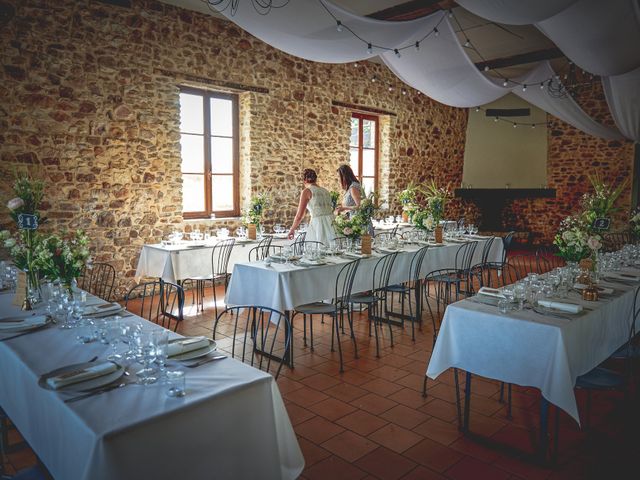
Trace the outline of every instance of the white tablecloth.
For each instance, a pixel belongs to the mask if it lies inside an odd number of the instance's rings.
[[[226,303],[232,305],[257,305],[270,307],[281,311],[290,310],[299,305],[333,298],[335,291],[335,282],[340,268],[350,260],[336,257],[328,257],[333,264],[306,268],[291,265],[273,264],[268,268],[263,262],[237,263],[234,268],[232,278],[227,290]],[[453,243],[442,246],[429,248],[422,266],[422,275],[441,268],[453,268],[456,252],[460,244]],[[411,259],[419,247],[412,245],[403,247],[407,250],[399,253],[394,264],[390,279],[391,285],[409,280],[409,271]],[[371,257],[362,259],[354,281],[353,293],[365,291],[371,289],[374,266],[381,255],[377,254]],[[503,247],[501,241],[494,241],[489,257],[489,261],[497,261],[501,259]],[[479,240],[474,256],[474,263],[480,262],[483,246],[486,240]]]
[[[40,375],[58,367],[88,360],[95,355],[106,356],[107,346],[96,343],[81,345],[75,340],[76,330],[62,330],[54,326],[14,339],[0,342],[0,405],[56,479],[118,480],[135,479],[202,479],[209,478],[232,479],[294,479],[302,472],[304,461],[276,383],[272,376],[230,358],[191,369],[185,369],[187,394],[184,398],[168,398],[162,385],[143,386],[133,385],[73,403],[63,403],[65,395],[40,388],[37,383]],[[0,310],[3,316],[19,312],[10,306],[11,294],[0,295]]]
[[[525,386],[537,387],[548,401],[564,410],[579,423],[579,419],[574,390],[576,378],[596,367],[628,340],[634,291],[633,287],[601,283],[626,292],[618,297],[597,302],[596,308],[570,320],[541,315],[529,310],[500,315],[495,307],[465,300],[452,304],[447,308],[427,370],[427,375],[434,379],[448,368],[455,367],[485,377]],[[594,303],[582,301],[576,294],[567,301],[594,308]]]
[[[184,245],[166,246],[159,244],[144,245],[141,251],[135,276],[137,283],[144,277],[161,278],[166,281],[174,283],[189,278],[211,275],[211,257],[213,246],[195,247],[189,247],[186,242]],[[230,256],[228,268],[231,272],[235,264],[239,262],[247,262],[249,251],[259,243],[255,241],[243,242],[236,241]],[[286,239],[273,238],[272,245],[281,245],[291,243]]]

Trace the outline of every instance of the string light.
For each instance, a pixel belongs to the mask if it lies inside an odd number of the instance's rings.
[[[508,85],[509,80],[507,79],[505,79],[503,83],[503,87],[507,87]]]
[[[439,31],[437,27],[436,28],[435,27],[433,31],[436,38],[437,37],[439,36]]]
[[[484,66],[484,71],[487,72],[490,70],[489,66],[487,65]]]
[[[336,29],[338,32],[342,32],[343,31],[342,22],[339,20],[337,20],[337,25]]]
[[[497,116],[494,118],[494,122],[498,122],[499,118]]]
[[[464,48],[465,47],[469,48],[470,46],[470,40],[467,38],[464,44]]]
[[[374,76],[371,78],[371,82],[374,83],[375,83],[377,79],[376,76]]]
[[[477,106],[475,109],[475,112],[479,112],[480,110],[479,106],[478,108]]]
[[[357,62],[355,62],[354,65],[354,67],[357,67],[355,68],[359,67],[359,63]]]
[[[369,43],[367,45],[367,53],[369,54],[373,54],[373,50],[372,45],[373,44]]]
[[[393,91],[393,86],[389,85],[388,87],[388,91],[391,92]]]
[[[397,48],[393,50],[395,51],[394,52],[397,58],[401,58],[401,54],[399,50]]]
[[[420,50],[420,43],[421,42],[417,41],[415,43],[415,50],[418,51]]]
[[[528,127],[535,129],[538,125],[551,127],[551,122],[545,122],[531,123],[515,122],[511,119],[505,118],[498,116],[494,116],[493,119],[494,123],[501,122],[509,123],[514,129],[521,126]],[[484,112],[488,112],[485,108],[479,106],[474,107],[475,113],[480,111]]]
[[[448,12],[448,17],[451,18],[453,17],[453,13],[451,9],[449,9]]]
[[[526,91],[527,87],[526,83],[525,85],[524,83],[522,90],[524,92]]]
[[[402,95],[406,95],[407,94],[407,90],[404,88],[401,90],[402,94]]]
[[[544,89],[544,82],[541,82],[540,85],[540,89]]]
[[[517,123],[513,123],[513,128],[517,128]]]

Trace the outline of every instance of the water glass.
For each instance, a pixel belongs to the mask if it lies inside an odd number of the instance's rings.
[[[96,327],[95,323],[92,319],[88,318],[84,318],[78,322],[76,327],[77,333],[76,337],[79,342],[83,344],[90,343],[96,339]]]
[[[166,392],[167,396],[172,397],[184,397],[186,393],[186,385],[185,372],[178,370],[172,370],[166,372],[166,381],[168,388]]]
[[[143,331],[136,337],[136,345],[138,350],[139,360],[143,367],[142,369],[137,372],[138,379],[138,383],[144,385],[149,385],[157,382],[158,378],[156,375],[157,371],[153,366],[156,360],[157,354],[157,346],[155,342],[154,332],[150,331]]]
[[[509,301],[510,300],[505,299],[501,299],[499,300],[497,305],[500,313],[503,314],[507,314],[511,309],[511,305]]]
[[[156,348],[156,358],[155,362],[159,368],[159,376],[163,383],[166,379],[166,363],[168,359],[168,331],[164,329],[153,331],[154,341]]]

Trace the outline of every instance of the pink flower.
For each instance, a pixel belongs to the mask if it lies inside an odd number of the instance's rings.
[[[347,236],[352,234],[353,233],[353,229],[349,227],[345,227],[343,231],[344,235],[346,235]]]
[[[590,236],[587,242],[588,247],[592,250],[599,250],[602,246],[602,245],[598,237],[594,236]]]
[[[7,209],[8,208],[13,211],[23,206],[24,206],[24,202],[21,198],[17,197],[8,201],[7,205]]]

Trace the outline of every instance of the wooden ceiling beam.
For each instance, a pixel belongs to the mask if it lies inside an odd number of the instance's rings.
[[[563,53],[557,48],[549,48],[516,55],[508,57],[499,58],[475,63],[476,67],[480,70],[484,70],[487,65],[491,70],[526,64],[545,60],[549,60],[564,57]]]
[[[425,16],[442,9],[440,5],[443,0],[410,0],[410,1],[393,6],[367,15],[368,17],[380,20],[391,20],[396,21],[411,20]]]

